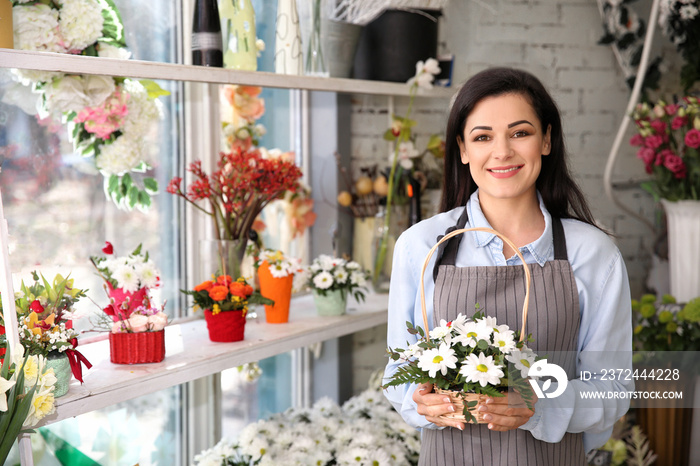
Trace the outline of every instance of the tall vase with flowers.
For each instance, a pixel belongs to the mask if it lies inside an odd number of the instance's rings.
[[[258,277],[260,284],[260,292],[267,298],[275,302],[265,306],[266,323],[288,323],[291,298],[296,273],[301,271],[301,258],[287,257],[281,251],[267,249],[262,251],[256,261],[256,265],[258,269]]]
[[[147,252],[143,253],[141,243],[129,256],[115,256],[112,244],[107,242],[102,251],[107,255],[103,257],[94,256],[90,257],[92,263],[105,282],[105,289],[110,299],[109,304],[103,309],[104,313],[97,325],[98,329],[109,330],[110,352],[110,362],[117,364],[135,364],[161,362],[165,356],[165,333],[164,329],[169,321],[164,311],[164,305],[159,308],[154,306],[148,291],[161,286],[160,273]]]
[[[408,108],[404,117],[394,116],[392,126],[386,133],[387,138],[393,138],[395,146],[391,156],[391,167],[388,178],[388,186],[386,200],[386,208],[377,248],[377,252],[374,261],[372,281],[376,289],[379,285],[380,277],[384,269],[390,242],[390,232],[392,208],[400,184],[401,172],[404,166],[412,165],[411,159],[421,154],[415,148],[411,129],[416,123],[410,119],[416,94],[420,88],[431,89],[435,77],[440,71],[437,59],[430,58],[424,62],[420,60],[416,65],[416,75],[407,81],[410,88]]]
[[[653,178],[642,184],[643,188],[652,194],[656,200],[661,200],[667,214],[669,241],[669,256],[671,293],[682,302],[696,297],[700,284],[700,270],[696,267],[700,259],[700,194],[700,105],[698,97],[689,95],[673,103],[660,100],[652,105],[644,103],[638,105],[632,115],[638,131],[630,140],[631,145],[638,146],[637,157],[644,162],[645,170]]]
[[[258,292],[241,276],[234,281],[230,275],[219,275],[198,285],[192,290],[180,290],[185,294],[193,297],[195,305],[195,310],[199,308],[204,309],[205,318],[209,334],[210,340],[216,342],[231,342],[243,340],[247,313],[250,304],[275,304],[272,300],[266,299]]]
[[[23,280],[15,298],[15,304],[18,320],[20,342],[27,355],[39,355],[43,357],[47,366],[52,368],[56,377],[54,397],[64,396],[68,391],[71,375],[83,384],[82,363],[90,369],[91,363],[76,349],[78,345],[77,332],[73,327],[73,306],[81,298],[85,296],[85,291],[74,287],[74,279],[64,278],[59,274],[50,282],[42,275],[32,271],[32,281],[28,286]],[[6,347],[6,337],[3,333],[0,337],[0,347]],[[4,319],[0,315],[0,324],[4,326]]]
[[[278,157],[271,156],[269,152],[254,148],[233,147],[230,153],[221,152],[216,169],[210,176],[202,170],[201,161],[193,162],[188,169],[196,178],[184,192],[181,177],[174,177],[167,186],[167,191],[182,198],[198,210],[211,217],[214,224],[214,231],[217,240],[230,240],[236,244],[228,254],[220,256],[218,275],[241,276],[241,261],[245,253],[247,242],[257,217],[269,203],[284,196],[286,192],[296,192],[302,173],[291,157],[283,155]]]

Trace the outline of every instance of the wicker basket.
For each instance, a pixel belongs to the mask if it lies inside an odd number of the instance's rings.
[[[442,243],[459,234],[472,231],[479,231],[494,234],[500,238],[514,250],[522,262],[526,278],[526,290],[522,312],[522,324],[520,332],[520,341],[524,340],[528,312],[531,277],[530,269],[525,262],[524,258],[512,241],[503,235],[492,229],[488,228],[476,227],[478,228],[457,229],[444,236],[440,241],[431,248],[424,261],[421,273],[420,286],[420,294],[422,315],[427,336],[429,327],[426,306],[425,295],[424,278],[426,269],[431,258],[434,253]],[[440,416],[441,418],[448,419],[466,421],[463,411],[464,407],[464,402],[475,401],[483,401],[489,396],[480,394],[446,390],[434,387],[435,393],[446,394],[450,397],[451,401],[457,408],[455,412]],[[471,413],[477,419],[476,423],[486,423],[477,410]]]
[[[110,351],[110,359],[112,363],[119,364],[136,364],[161,362],[165,356],[164,330],[152,332],[124,333],[109,333]]]

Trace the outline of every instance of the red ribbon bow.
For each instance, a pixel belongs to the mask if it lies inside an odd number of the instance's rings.
[[[92,365],[85,356],[75,349],[68,349],[65,352],[69,360],[70,365],[73,375],[81,384],[83,383],[82,372],[82,368],[81,363],[85,365],[87,369],[91,369]],[[73,346],[73,348],[77,347],[78,343],[77,338],[74,338],[70,341]]]

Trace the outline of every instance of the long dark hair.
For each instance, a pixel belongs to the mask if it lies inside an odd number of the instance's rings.
[[[540,81],[530,73],[512,68],[490,68],[475,75],[464,84],[455,98],[448,120],[446,132],[446,148],[442,199],[440,210],[444,212],[465,204],[477,187],[470,173],[469,166],[462,163],[457,138],[462,138],[467,117],[478,103],[484,98],[511,93],[521,94],[528,99],[539,119],[543,131],[551,125],[551,153],[542,159],[541,171],[536,182],[536,187],[539,191],[546,207],[553,217],[572,218],[597,226],[582,192],[571,176],[568,166],[560,114],[556,104]]]

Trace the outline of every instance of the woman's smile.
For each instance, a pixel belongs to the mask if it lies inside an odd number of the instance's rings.
[[[491,173],[495,178],[508,178],[516,175],[521,169],[524,165],[511,165],[511,166],[488,168],[487,171]]]

